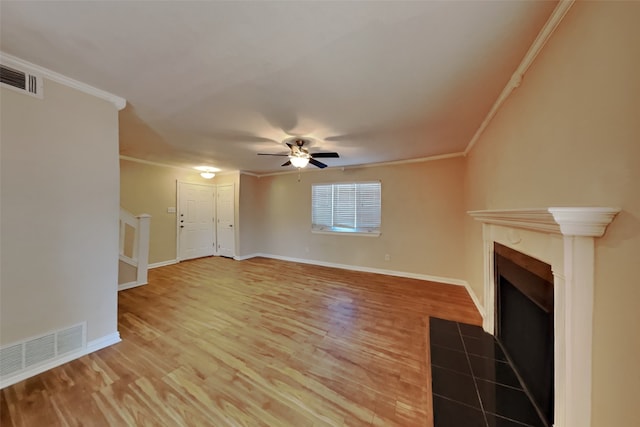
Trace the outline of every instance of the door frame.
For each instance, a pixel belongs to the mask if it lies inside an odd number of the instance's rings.
[[[212,211],[214,216],[213,221],[213,243],[214,251],[213,256],[218,256],[217,239],[217,185],[215,184],[198,183],[180,180],[176,180],[176,210],[175,214],[176,232],[176,261],[179,262],[183,261],[180,255],[180,184],[198,185],[211,188],[213,191],[213,209]]]
[[[219,195],[218,190],[219,187],[231,187],[231,194],[233,199],[232,206],[233,228],[233,253],[229,257],[235,259],[237,256],[237,227],[238,225],[236,207],[237,200],[236,195],[236,183],[222,183],[217,185],[215,199],[215,213],[216,221],[215,225],[216,237],[216,256],[220,256],[218,232],[219,223],[220,219],[218,211],[218,199]]]

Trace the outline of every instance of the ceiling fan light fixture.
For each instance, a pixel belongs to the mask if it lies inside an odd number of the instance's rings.
[[[307,166],[309,162],[309,158],[305,156],[289,156],[291,164],[295,167],[298,168],[303,168]]]
[[[279,156],[288,157],[288,161],[287,161],[281,165],[282,167],[293,166],[298,169],[304,168],[309,164],[321,169],[326,168],[328,165],[317,160],[317,158],[340,158],[339,154],[336,152],[319,152],[309,153],[308,147],[312,141],[308,139],[297,137],[284,139],[283,144],[289,148],[289,153],[256,153],[261,156]]]

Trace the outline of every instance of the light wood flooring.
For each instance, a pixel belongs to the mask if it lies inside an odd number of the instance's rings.
[[[211,257],[150,270],[148,285],[119,293],[119,331],[123,341],[0,391],[0,426],[305,426],[427,426],[432,425],[428,335],[428,315],[479,325],[481,318],[463,287],[402,278],[305,265],[262,258],[240,261]]]

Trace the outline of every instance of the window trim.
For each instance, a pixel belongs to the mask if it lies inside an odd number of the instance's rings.
[[[311,186],[311,202],[312,200],[311,212],[312,216],[311,231],[314,234],[339,235],[344,236],[355,236],[378,237],[381,235],[382,200],[382,184],[381,180],[368,180],[366,181],[354,181],[336,182],[314,183]],[[380,197],[379,201],[380,205],[380,223],[377,229],[359,228],[351,228],[336,226],[314,226],[313,221],[314,212],[313,205],[314,198],[313,195],[313,188],[316,186],[333,186],[331,187],[342,185],[353,185],[356,184],[378,184],[380,187]],[[336,214],[335,213],[332,208],[332,215]]]
[[[382,233],[379,231],[337,231],[337,229],[342,227],[328,227],[323,229],[311,229],[312,234],[338,235],[345,236],[358,236],[375,237],[379,237]]]

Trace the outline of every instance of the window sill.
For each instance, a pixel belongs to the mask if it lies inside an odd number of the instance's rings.
[[[367,232],[361,231],[349,231],[333,230],[329,229],[325,230],[317,230],[313,229],[310,231],[314,234],[340,235],[343,236],[359,236],[374,237],[378,237],[382,234],[378,231]]]

